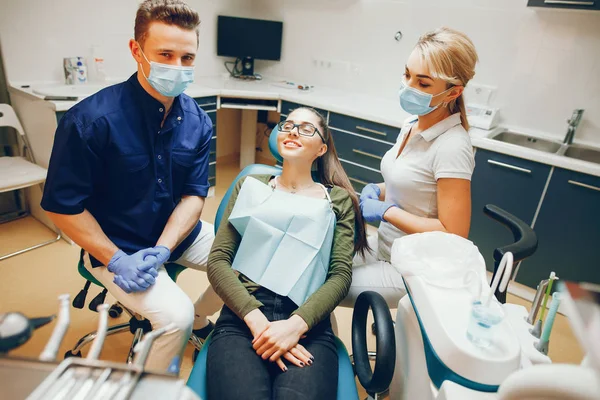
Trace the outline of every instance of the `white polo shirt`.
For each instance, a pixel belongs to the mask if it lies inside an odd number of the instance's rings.
[[[461,126],[460,113],[455,113],[426,130],[411,137],[398,158],[398,152],[411,127],[416,121],[415,117],[409,119],[404,125],[395,144],[384,156],[381,162],[381,170],[386,188],[385,201],[394,203],[411,214],[429,218],[438,218],[437,191],[437,180],[441,178],[457,178],[470,180],[475,165],[473,148],[468,132]],[[390,262],[391,247],[394,240],[405,235],[403,231],[386,222],[382,222],[378,231],[378,259]]]

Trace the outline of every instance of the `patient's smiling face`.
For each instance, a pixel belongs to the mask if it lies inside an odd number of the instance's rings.
[[[282,157],[288,161],[304,161],[311,164],[315,159],[326,153],[327,147],[323,140],[324,130],[319,118],[311,109],[301,108],[293,111],[288,117],[283,125],[284,130],[292,129],[288,132],[282,132],[281,129],[277,138],[278,150]],[[295,127],[292,125],[300,125]]]

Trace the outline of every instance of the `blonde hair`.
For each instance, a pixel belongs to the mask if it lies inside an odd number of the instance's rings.
[[[455,86],[466,86],[475,74],[475,65],[478,61],[478,57],[474,45],[470,39],[463,33],[447,27],[442,27],[425,34],[420,37],[415,47],[419,52],[422,59],[428,67],[430,73],[433,77],[442,79],[448,83],[448,88]],[[460,112],[462,126],[467,130],[470,128],[467,120],[465,103],[463,93],[458,98],[448,103],[448,108],[452,114]]]

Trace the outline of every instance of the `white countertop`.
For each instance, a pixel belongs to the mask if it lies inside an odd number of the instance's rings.
[[[284,100],[303,104],[400,128],[409,115],[401,109],[396,99],[389,99],[354,93],[323,87],[312,88],[306,92],[286,85],[280,80],[246,81],[228,78],[216,77],[200,77],[184,92],[188,95],[195,98],[209,96],[216,96],[263,99]],[[560,155],[564,149],[557,154],[551,154],[491,139],[497,132],[499,128],[489,131],[473,128],[469,131],[475,147],[480,148],[584,173],[600,177],[600,164],[577,160]],[[11,84],[9,91],[27,96],[35,100],[43,100],[43,96],[36,95],[32,89],[37,84],[20,82]],[[77,101],[46,101],[49,107],[57,112],[69,110]],[[546,137],[552,141],[557,138]],[[544,135],[535,135],[544,139]],[[30,87],[23,88],[24,84]],[[48,82],[43,85],[48,87]],[[517,128],[518,131],[525,131]]]
[[[391,126],[401,127],[403,122],[409,115],[402,110],[396,100],[389,100],[376,97],[357,94],[324,87],[318,87],[305,91],[294,88],[286,88],[281,80],[246,81],[219,77],[200,77],[184,92],[191,97],[218,96],[248,98],[282,100],[301,103],[335,112],[347,114]],[[51,86],[51,83],[28,83],[18,82],[11,85],[9,90],[19,92],[37,100],[43,100],[43,96],[34,93],[33,89],[37,86]],[[78,101],[48,101],[48,106],[58,112],[68,110]],[[29,86],[25,88],[21,86]]]

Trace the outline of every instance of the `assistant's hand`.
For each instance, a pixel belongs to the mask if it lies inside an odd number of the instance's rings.
[[[381,190],[379,186],[378,185],[374,183],[370,183],[365,186],[361,192],[360,196],[360,200],[361,202],[365,200],[370,199],[379,200],[381,194]]]
[[[378,200],[369,199],[360,202],[360,210],[362,213],[364,219],[368,222],[385,221],[383,217],[386,211],[393,207],[399,207],[393,203]]]

